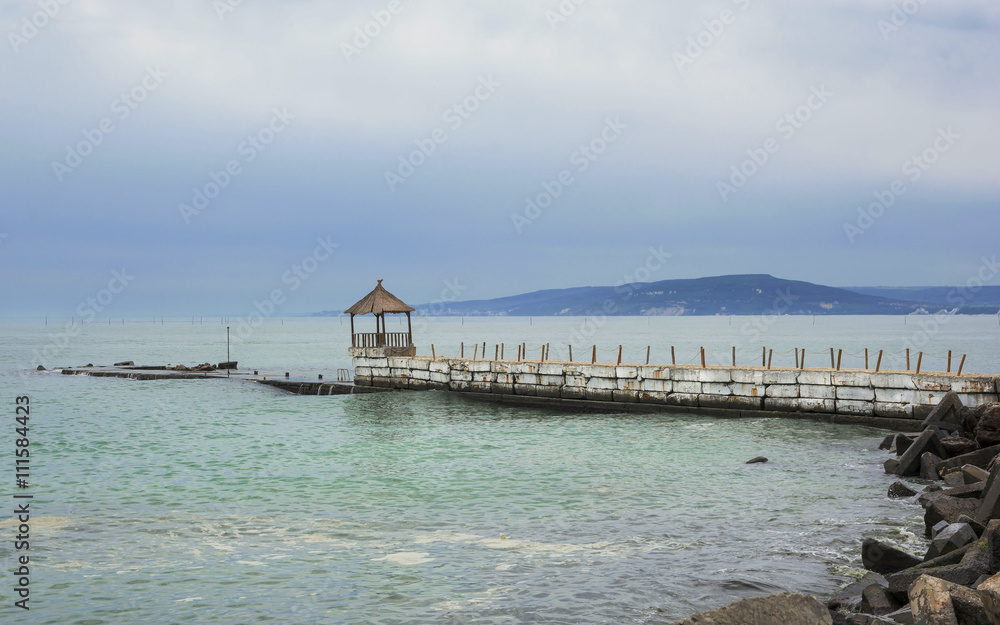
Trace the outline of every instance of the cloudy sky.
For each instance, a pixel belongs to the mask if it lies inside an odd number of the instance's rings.
[[[991,0],[815,0],[684,2],[653,0],[312,1],[188,0],[147,4],[120,0],[10,0],[0,3],[0,22],[6,35],[0,57],[0,252],[3,315],[67,315],[103,290],[120,291],[104,306],[109,316],[243,314],[274,294],[284,314],[345,307],[372,288],[377,278],[411,304],[441,298],[480,299],[538,289],[754,272],[835,285],[949,285],[965,283],[998,249],[1000,190],[1000,6]]]

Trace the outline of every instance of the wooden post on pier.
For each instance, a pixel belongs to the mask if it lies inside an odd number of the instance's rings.
[[[551,361],[550,352],[550,344],[546,342],[545,347],[546,359]]]
[[[473,360],[476,360],[478,355],[478,342],[474,347],[474,351]]]
[[[952,350],[948,350],[947,361],[947,372],[949,373],[951,372],[952,358]]]
[[[701,365],[704,369],[706,367],[705,348],[701,346],[700,350],[701,358]]]
[[[798,348],[794,348],[795,356],[795,368],[799,368],[799,350]]]
[[[648,365],[650,360],[650,356],[651,346],[647,345],[647,351],[646,360],[646,364]]]
[[[762,346],[762,365],[760,366],[765,367],[766,365],[766,360],[767,350],[766,346]]]
[[[541,348],[541,355],[540,362],[545,362],[546,352],[545,345],[543,344]]]
[[[910,356],[910,348],[906,348],[906,371],[909,372],[910,370],[911,365]]]
[[[805,360],[806,352],[805,348],[801,348],[800,369],[804,369],[804,364]]]
[[[499,360],[500,356],[500,348],[499,344],[495,344],[495,355],[494,360]]]
[[[432,359],[436,359],[436,355],[435,348],[434,344],[431,344],[432,354]]]
[[[572,350],[572,346],[571,344],[568,346],[569,350],[569,362],[573,362]]]
[[[769,350],[768,351],[767,365],[767,369],[771,369],[772,360],[773,356],[773,349]]]
[[[592,364],[596,363],[596,343],[593,347],[592,358]]]
[[[736,365],[736,348],[734,345],[732,348],[732,366],[735,367]]]
[[[876,372],[879,372],[882,360],[884,350],[880,349],[877,360],[876,368]]]
[[[869,352],[868,348],[864,348],[865,362],[865,371],[869,371]]]
[[[965,361],[966,361],[966,354],[963,354],[960,363],[957,373],[957,375],[961,376]]]
[[[672,344],[671,349],[671,363],[672,365],[676,365],[675,351],[675,348]]]
[[[834,348],[831,347],[830,350],[831,365],[831,369],[835,368],[835,363]]]
[[[502,343],[500,345],[500,360],[504,360],[505,353],[504,355],[505,344],[503,343]]]
[[[619,346],[617,364],[620,365],[622,361],[622,345]]]
[[[461,342],[460,353],[460,358],[464,358],[464,342]]]
[[[919,352],[918,357],[916,369],[916,373],[919,374],[921,369],[923,352]]]
[[[838,349],[836,367],[836,371],[840,371],[841,367],[842,357],[842,349]]]

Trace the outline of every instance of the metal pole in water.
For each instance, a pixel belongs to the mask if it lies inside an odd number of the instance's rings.
[[[227,326],[227,377],[229,376],[230,368],[229,369],[230,355],[230,328],[231,327]]]

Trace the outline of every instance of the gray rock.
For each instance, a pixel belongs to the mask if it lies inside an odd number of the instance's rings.
[[[909,476],[916,475],[920,470],[922,454],[929,451],[939,456],[944,455],[937,433],[933,430],[929,429],[923,431],[920,435],[899,459],[899,469],[898,474],[902,476]]]
[[[887,435],[880,444],[879,447],[880,450],[892,450],[894,445],[895,438],[898,434],[892,433]]]
[[[979,444],[974,440],[963,436],[953,435],[941,438],[941,444],[945,451],[948,458],[954,457],[975,451],[979,448]]]
[[[899,480],[897,480],[891,484],[888,490],[888,498],[908,498],[916,495],[916,491],[911,489]]]
[[[972,484],[978,482],[988,480],[990,473],[987,471],[974,465],[966,464],[961,467],[962,474],[966,484]]]
[[[928,451],[921,454],[920,461],[919,474],[921,478],[929,480],[936,480],[941,478],[936,468],[937,463],[942,462],[942,458]]]
[[[945,475],[940,476],[946,486],[950,486],[952,487],[966,485],[965,477],[961,471],[954,470]]]
[[[939,473],[947,473],[949,469],[960,468],[964,465],[969,464],[982,468],[986,470],[990,470],[988,466],[991,461],[1000,453],[1000,445],[993,445],[995,446],[982,448],[976,451],[951,458],[940,463],[937,468]]]
[[[982,537],[984,534],[986,528],[985,525],[981,524],[976,521],[971,517],[967,515],[960,515],[956,522],[961,523],[965,523],[969,525],[974,530],[978,537]]]
[[[944,580],[926,575],[920,575],[913,583],[909,589],[908,594],[914,620],[922,625],[958,625],[957,617],[951,602],[948,583]]]
[[[894,437],[894,448],[897,456],[901,456],[912,444],[918,435],[914,434],[898,433]]]
[[[936,538],[939,533],[945,529],[950,526],[950,522],[942,520],[934,525],[931,529],[930,533],[931,539]]]
[[[962,411],[963,405],[958,395],[953,391],[949,391],[935,407],[929,415],[925,418],[920,427],[923,429],[935,423],[949,423],[961,426],[962,420]]]
[[[118,362],[114,363],[115,368],[116,367],[127,366],[134,366],[134,362],[132,361],[121,361],[123,362]]]
[[[1000,404],[992,404],[986,408],[981,416],[974,433],[976,441],[983,447],[1000,444]]]
[[[894,573],[921,564],[921,559],[894,546],[871,538],[867,538],[863,541],[862,550],[862,563],[865,569],[883,574]]]
[[[782,593],[761,597],[744,599],[720,608],[700,613],[674,622],[670,625],[832,625],[833,621],[828,609],[814,597],[805,594]]]
[[[890,458],[885,461],[883,465],[886,474],[899,474],[899,470],[900,464],[899,460],[895,458]]]
[[[831,611],[844,610],[851,612],[856,611],[859,607],[863,598],[864,590],[870,586],[875,585],[884,588],[888,588],[888,582],[883,575],[873,572],[868,572],[864,576],[845,587],[830,599],[827,605]]]
[[[984,524],[991,519],[1000,517],[1000,478],[1000,466],[995,466],[992,470],[989,477],[985,482],[980,505],[977,510],[972,516],[978,522]]]
[[[950,496],[944,491],[923,494],[921,503],[925,509],[924,519],[925,523],[925,536],[931,536],[931,529],[942,520],[952,523],[958,522],[958,516],[965,515],[973,516],[979,508],[979,500]]]
[[[767,458],[762,456],[758,456],[746,462],[745,464],[767,463],[768,459]]]
[[[886,615],[900,608],[900,604],[888,595],[887,590],[887,584],[885,587],[875,584],[871,584],[864,589],[860,606],[860,611],[867,614],[876,615]]]
[[[928,550],[925,560],[929,560],[941,556],[967,544],[977,539],[978,537],[972,527],[965,523],[953,523],[935,533],[934,537]]]

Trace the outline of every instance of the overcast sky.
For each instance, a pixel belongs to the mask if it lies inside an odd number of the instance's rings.
[[[1000,215],[1000,6],[993,0],[938,1],[814,0],[683,2],[652,0],[313,1],[183,0],[157,4],[110,0],[7,0],[0,5],[5,40],[0,53],[0,256],[2,315],[71,315],[88,297],[119,290],[103,307],[109,316],[244,314],[274,294],[284,314],[347,307],[384,278],[386,287],[413,305],[444,298],[480,299],[545,288],[614,284],[628,277],[653,280],[755,272],[834,285],[950,285],[964,283],[998,250]]]

